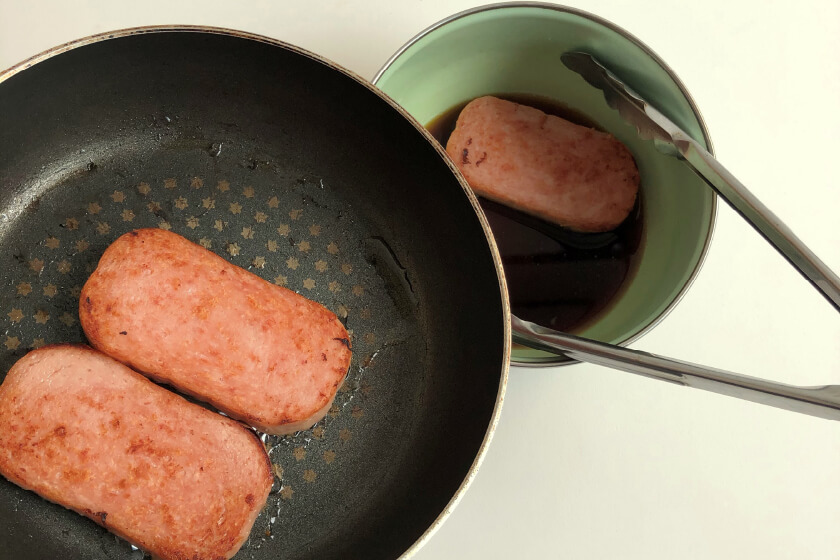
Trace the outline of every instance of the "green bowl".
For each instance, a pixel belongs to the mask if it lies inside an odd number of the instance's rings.
[[[678,125],[711,151],[705,126],[687,91],[670,69],[644,44],[612,23],[580,11],[552,4],[530,3],[507,3],[480,7],[451,16],[421,32],[391,57],[374,79],[374,83],[424,125],[446,111],[479,96],[491,94],[527,94],[551,98],[583,114],[623,142],[632,151],[641,175],[640,191],[644,217],[643,237],[635,271],[611,304],[574,334],[605,342],[625,345],[655,326],[680,299],[700,268],[711,238],[716,210],[716,197],[710,188],[680,161],[657,152],[652,142],[639,139],[633,127],[625,123],[606,103],[601,93],[563,65],[559,58],[566,51],[584,51],[592,54]],[[565,359],[552,354],[517,346],[511,358],[514,365],[534,366],[567,363]]]

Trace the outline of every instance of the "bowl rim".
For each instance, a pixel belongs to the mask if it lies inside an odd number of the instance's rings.
[[[390,56],[373,77],[371,83],[378,88],[378,83],[392,65],[421,39],[455,21],[485,12],[515,8],[546,9],[574,15],[591,21],[617,33],[630,41],[660,66],[673,81],[687,102],[697,121],[709,153],[714,154],[714,149],[705,121],[694,100],[685,85],[670,66],[650,47],[630,32],[610,21],[589,12],[568,6],[544,2],[520,1],[512,1],[481,5],[458,12],[440,20],[425,28],[406,42]],[[623,340],[616,343],[620,346],[626,346],[638,340],[662,322],[683,298],[696,279],[706,259],[714,234],[717,217],[718,201],[717,196],[712,196],[709,218],[709,228],[698,258],[697,262],[686,281],[672,300],[660,313],[638,329],[635,333]],[[561,361],[548,359],[537,361],[518,361],[511,352],[511,366],[526,368],[542,368],[569,365],[580,363],[576,360],[565,360]]]

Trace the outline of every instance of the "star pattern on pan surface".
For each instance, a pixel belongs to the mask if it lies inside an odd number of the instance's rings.
[[[49,313],[44,310],[38,310],[33,317],[36,323],[41,324],[45,324],[49,321],[50,317]]]
[[[363,335],[355,342],[352,328],[347,330],[354,346],[354,363],[359,364],[349,375],[329,412],[317,425],[296,435],[266,438],[266,449],[288,466],[289,472],[280,474],[295,483],[295,488],[285,482],[273,496],[275,500],[290,501],[296,493],[305,494],[310,487],[320,485],[340,472],[346,454],[355,453],[353,443],[368,420],[364,404],[376,384],[356,378],[368,364],[376,340],[368,336],[374,328],[366,302],[376,299],[369,292],[369,278],[377,279],[374,267],[364,260],[364,252],[351,246],[354,236],[336,228],[338,218],[290,191],[275,190],[240,181],[192,176],[131,179],[115,184],[73,207],[59,209],[60,216],[51,220],[33,251],[21,257],[22,268],[7,289],[7,306],[1,316],[8,326],[3,347],[8,355],[19,356],[20,352],[78,338],[81,332],[77,309],[82,285],[107,246],[116,238],[136,228],[155,227],[173,231],[276,284],[324,304]],[[293,445],[280,444],[284,437],[300,443]]]

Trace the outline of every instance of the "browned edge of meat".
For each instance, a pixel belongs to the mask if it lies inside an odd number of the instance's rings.
[[[268,455],[256,435],[241,424],[189,402],[103,354],[83,345],[50,345],[31,352],[14,364],[0,388],[0,473],[14,483],[85,516],[156,557],[168,560],[230,558],[243,546],[274,482]]]
[[[159,229],[140,229],[121,236],[108,247],[81,292],[79,313],[82,326],[92,346],[158,381],[173,386],[268,434],[286,434],[309,427],[325,416],[349,368],[352,355],[349,334],[336,315],[323,306],[292,291],[270,283],[177,234]]]

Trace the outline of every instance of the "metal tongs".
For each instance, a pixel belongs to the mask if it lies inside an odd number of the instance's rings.
[[[660,152],[681,159],[711,187],[793,265],[835,308],[840,312],[840,279],[786,226],[704,148],[586,52],[564,53],[561,60],[568,68],[579,74],[591,85],[603,91],[608,105],[618,111],[623,119],[635,126],[641,139],[652,139]],[[797,412],[840,421],[840,385],[805,387],[787,385],[599,342],[551,330],[520,319],[514,316],[512,322],[514,341],[530,347],[563,355],[570,358],[714,392]]]

